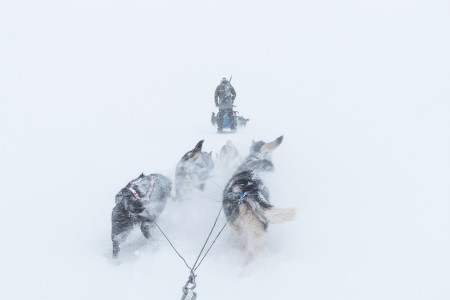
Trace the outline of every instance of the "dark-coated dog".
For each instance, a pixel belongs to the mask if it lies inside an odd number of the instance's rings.
[[[117,257],[120,251],[120,245],[135,225],[139,225],[142,232],[145,238],[150,238],[150,231],[151,223],[156,220],[164,209],[168,198],[170,197],[172,186],[172,180],[160,174],[153,174],[147,175],[141,174],[140,176],[129,183],[116,195],[115,200],[116,204],[112,212],[112,230],[111,235],[113,247],[113,257]]]
[[[262,245],[263,239],[269,223],[281,223],[293,219],[296,214],[296,209],[292,208],[275,208],[271,203],[269,199],[269,192],[260,175],[261,172],[272,171],[274,167],[269,158],[270,153],[280,145],[283,139],[283,135],[272,142],[268,143],[261,141],[253,142],[251,147],[249,156],[244,161],[226,186],[223,195],[223,207],[240,247],[246,251],[246,264],[250,262]]]
[[[212,157],[212,152],[207,153],[202,151],[202,147],[204,140],[200,140],[193,149],[184,154],[176,167],[174,184],[175,182],[175,190],[177,198],[183,198],[188,193],[195,189],[203,190],[205,186],[205,183],[214,167],[214,163]]]

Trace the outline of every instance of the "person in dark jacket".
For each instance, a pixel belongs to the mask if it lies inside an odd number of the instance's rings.
[[[235,131],[236,127],[236,123],[233,117],[233,111],[234,101],[236,97],[236,91],[230,83],[226,78],[222,78],[221,82],[217,87],[215,91],[215,95],[214,97],[215,101],[215,105],[220,109],[217,116],[217,121],[218,131],[221,132],[223,128],[223,120],[225,116],[228,116],[230,121],[230,128]]]

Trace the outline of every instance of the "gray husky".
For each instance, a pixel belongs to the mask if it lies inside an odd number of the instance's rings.
[[[276,208],[269,202],[269,192],[260,176],[260,172],[273,171],[273,164],[269,159],[270,153],[280,145],[283,139],[282,135],[275,140],[269,143],[261,141],[253,142],[248,156],[240,166],[226,186],[223,195],[223,208],[228,219],[235,234],[240,247],[246,251],[246,264],[250,262],[261,247],[265,233],[269,223],[282,223],[293,219],[296,214],[296,209],[292,208]]]
[[[204,140],[200,140],[193,149],[184,154],[176,167],[174,185],[175,183],[175,190],[177,198],[182,198],[188,193],[195,189],[203,191],[206,181],[209,177],[214,167],[214,163],[212,157],[212,152],[207,153],[202,151],[202,147]]]
[[[130,182],[116,195],[115,200],[116,204],[112,212],[112,230],[111,235],[113,246],[113,257],[117,257],[120,250],[120,245],[135,225],[139,225],[142,232],[146,239],[150,238],[150,231],[151,223],[156,220],[164,209],[168,198],[170,197],[172,186],[172,181],[168,178],[159,174],[154,174],[146,175],[142,174],[138,177]]]

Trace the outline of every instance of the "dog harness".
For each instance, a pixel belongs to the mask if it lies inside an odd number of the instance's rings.
[[[243,202],[245,197],[247,196],[247,193],[245,192],[238,192],[240,193],[236,193],[236,197],[238,198],[237,201],[239,203]]]
[[[147,200],[147,202],[150,198],[153,191],[154,186],[155,182],[152,176],[150,179],[143,179],[135,182],[128,188],[130,192],[134,195],[136,199],[142,203]],[[142,198],[139,193],[139,191],[140,192],[145,195]]]

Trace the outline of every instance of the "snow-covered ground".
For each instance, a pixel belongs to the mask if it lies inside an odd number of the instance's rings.
[[[200,140],[204,139],[204,150],[216,154],[229,138],[245,157],[252,139],[270,141],[284,134],[283,144],[272,154],[276,170],[265,177],[275,207],[299,207],[299,215],[293,222],[270,226],[262,251],[250,267],[242,267],[244,255],[234,247],[229,230],[224,231],[196,273],[198,299],[450,299],[450,87],[450,6],[448,1],[331,1],[180,1],[100,1],[24,1],[0,1],[0,225],[2,229],[0,253],[0,299],[178,299],[190,272],[157,230],[149,243],[135,230],[128,240],[118,261],[111,260],[110,215],[116,192],[141,173],[161,173],[173,179],[177,161]],[[170,201],[158,222],[187,261],[192,265],[220,209],[225,176],[217,169],[205,189],[183,202]],[[213,92],[222,77],[231,75],[238,95],[236,101],[240,114],[251,119],[247,128],[235,134],[218,135],[208,120],[214,108]],[[218,226],[226,221],[221,215]]]

